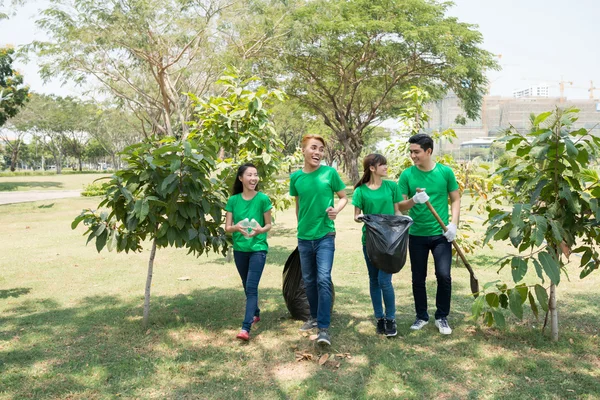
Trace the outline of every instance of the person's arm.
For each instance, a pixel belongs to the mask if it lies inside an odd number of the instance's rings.
[[[227,210],[226,214],[226,218],[225,231],[229,233],[238,232],[244,234],[246,233],[245,229],[241,227],[239,223],[235,225],[233,223],[233,214]]]
[[[336,193],[339,198],[338,202],[337,207],[329,207],[327,210],[328,216],[331,220],[335,220],[338,213],[342,211],[345,206],[346,206],[348,199],[346,195],[345,190],[341,190],[337,192]]]
[[[295,212],[297,219],[298,222],[299,208],[299,201],[298,196],[296,196],[294,197],[295,201]]]
[[[264,215],[264,219],[265,225],[262,227],[257,228],[252,230],[252,233],[247,236],[249,237],[253,237],[260,234],[266,233],[271,229],[272,225],[272,221],[271,210],[267,210],[263,215]]]
[[[410,209],[416,204],[414,200],[411,198],[410,200],[406,194],[403,194],[402,196],[404,200],[400,202],[395,204],[396,215],[397,214],[403,212],[401,211],[406,211]]]
[[[460,194],[459,190],[456,190],[449,193],[451,211],[452,218],[451,223],[453,223],[458,227],[459,222],[460,218]]]
[[[363,215],[362,212],[362,210],[358,207],[355,206],[354,211],[354,218],[355,222],[360,223],[362,223],[362,221],[358,219],[358,217]]]

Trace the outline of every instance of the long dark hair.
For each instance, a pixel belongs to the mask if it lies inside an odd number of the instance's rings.
[[[354,190],[360,186],[369,182],[371,178],[371,173],[370,166],[376,167],[380,165],[387,165],[387,160],[382,154],[373,153],[366,156],[363,161],[363,174],[359,181],[358,181],[354,187]]]
[[[245,163],[238,168],[235,180],[234,181],[232,189],[232,195],[235,195],[243,192],[243,185],[240,179],[248,168],[253,168],[257,170],[258,171],[257,167],[254,164],[250,163]],[[258,183],[255,189],[256,190],[258,191]]]

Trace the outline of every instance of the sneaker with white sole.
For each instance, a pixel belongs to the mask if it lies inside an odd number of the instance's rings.
[[[446,318],[442,318],[440,319],[436,319],[435,321],[435,325],[438,329],[440,333],[445,335],[449,335],[452,333],[452,329],[449,326],[448,322]]]
[[[311,318],[309,318],[301,327],[299,330],[302,331],[309,331],[314,329],[317,328],[317,322],[315,319]]]
[[[412,330],[419,330],[423,328],[424,326],[428,324],[428,321],[417,318],[410,328]]]
[[[328,329],[326,328],[319,328],[317,338],[317,343],[323,345],[331,345],[331,341],[330,337],[328,333]]]
[[[389,320],[391,319],[386,319],[385,324],[385,335],[388,337],[393,337],[397,335],[397,327],[395,319]]]
[[[377,328],[376,329],[376,333],[379,334],[383,335],[386,333],[385,330],[385,325],[386,321],[385,318],[378,318],[376,324]]]

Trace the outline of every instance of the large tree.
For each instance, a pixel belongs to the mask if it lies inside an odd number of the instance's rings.
[[[204,94],[221,70],[221,66],[215,67],[214,56],[216,41],[211,39],[216,16],[226,3],[219,0],[167,0],[163,1],[137,0],[111,0],[100,2],[85,0],[53,0],[52,6],[43,11],[36,24],[46,31],[50,39],[46,42],[36,42],[31,45],[41,60],[41,72],[44,77],[58,76],[66,80],[100,82],[100,88],[122,100],[150,130],[147,135],[154,133],[161,136],[187,135],[188,128],[186,122],[191,118],[192,104],[186,93]]]
[[[486,88],[487,80],[484,73],[486,69],[496,67],[491,54],[480,47],[483,38],[473,25],[459,22],[456,18],[445,15],[450,3],[442,3],[432,0],[314,0],[291,11],[282,30],[286,36],[274,53],[264,52],[264,57],[256,66],[265,65],[274,71],[273,77],[284,82],[285,91],[299,100],[321,118],[332,131],[344,150],[343,156],[350,178],[358,179],[357,161],[364,145],[364,133],[369,126],[400,113],[405,102],[401,94],[411,86],[418,86],[428,90],[435,99],[452,89],[460,99],[467,117],[476,118]],[[275,57],[280,63],[281,69],[273,69]]]

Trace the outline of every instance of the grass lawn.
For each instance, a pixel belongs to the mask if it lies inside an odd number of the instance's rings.
[[[394,277],[399,337],[389,339],[376,335],[369,296],[367,275],[360,245],[360,225],[353,222],[351,206],[337,220],[336,254],[333,277],[337,294],[331,328],[332,348],[323,350],[297,330],[301,323],[290,319],[281,294],[281,276],[284,262],[295,246],[295,218],[291,210],[278,214],[269,241],[271,247],[259,291],[262,318],[249,343],[240,343],[234,339],[241,325],[245,297],[234,265],[215,255],[196,257],[186,255],[184,250],[159,249],[155,263],[149,330],[141,327],[143,295],[149,250],[136,254],[97,253],[93,245],[85,246],[82,227],[73,232],[69,225],[82,208],[94,207],[99,199],[81,198],[0,206],[0,224],[4,238],[0,243],[0,399],[96,399],[129,398],[152,399],[375,399],[392,398],[493,399],[510,397],[521,399],[591,399],[600,398],[600,340],[598,336],[600,308],[600,274],[595,273],[579,282],[577,267],[569,267],[571,282],[564,279],[558,289],[561,336],[557,344],[540,334],[540,323],[526,310],[523,322],[507,315],[508,329],[488,328],[469,320],[471,304],[467,271],[463,268],[453,269],[452,335],[442,337],[431,323],[423,330],[414,332],[408,329],[414,318],[409,265]],[[485,249],[469,255],[482,283],[498,279],[496,259],[508,249],[499,244],[493,250]],[[431,268],[429,283],[430,313],[434,309],[435,277]]]
[[[5,176],[0,176],[0,192],[4,191],[8,192],[15,191],[40,190],[71,190],[82,189],[94,180],[103,177],[110,176],[110,174],[102,173],[98,173],[74,174],[59,175],[27,175]]]

